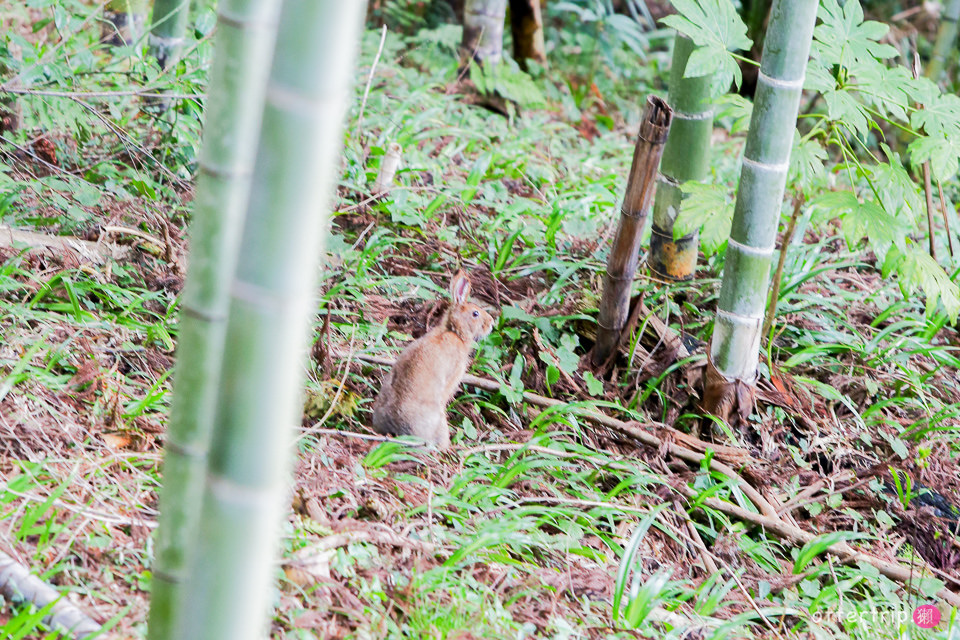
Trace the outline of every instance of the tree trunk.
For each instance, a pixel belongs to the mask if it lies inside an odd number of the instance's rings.
[[[526,60],[533,60],[541,65],[545,65],[547,61],[544,38],[543,25],[540,0],[510,0],[511,29],[514,49],[514,58],[525,71],[527,69]]]
[[[229,303],[229,285],[235,269],[253,170],[265,91],[276,33],[278,0],[221,0],[220,12],[233,18],[218,23],[205,107],[204,141],[199,163],[191,235],[189,270],[183,297],[171,412],[165,443],[164,481],[160,499],[160,520],[156,540],[148,639],[173,640],[180,637],[176,627],[182,611],[182,588],[189,564],[188,548],[195,536],[215,410]]]
[[[178,59],[183,43],[188,23],[190,0],[154,0],[154,7],[149,40],[151,53],[156,59],[162,70],[167,68]]]
[[[770,275],[770,269],[804,78],[818,6],[818,0],[776,0],[772,9],[764,46],[751,124],[746,144],[730,238],[728,245],[716,320],[705,372],[704,410],[725,419],[746,420],[753,408],[762,322]]]
[[[140,41],[144,34],[144,28],[148,6],[147,0],[110,0],[104,10],[104,19],[101,25],[101,41],[114,46],[126,46],[134,44]]]
[[[484,64],[497,64],[502,58],[503,34],[507,0],[466,0],[464,6],[463,33],[460,56],[461,67],[466,67],[471,60]]]
[[[670,128],[672,112],[668,104],[658,97],[650,96],[647,100],[636,145],[617,232],[608,261],[598,319],[597,339],[591,357],[594,366],[603,367],[613,355],[621,339],[621,333],[628,317],[632,285],[638,261],[638,256],[643,229],[653,193],[664,144]]]
[[[286,495],[293,447],[293,427],[301,422],[302,385],[311,315],[315,314],[315,280],[326,219],[339,165],[338,152],[342,144],[342,119],[349,99],[365,3],[334,0],[285,0],[282,6],[277,44],[270,74],[246,223],[242,234],[240,258],[230,290],[226,346],[209,467],[204,488],[198,548],[192,562],[181,638],[188,640],[251,640],[265,637]]]
[[[696,231],[678,239],[674,240],[674,224],[679,213],[682,197],[680,186],[683,182],[703,179],[709,167],[710,144],[713,127],[713,108],[710,101],[711,75],[684,78],[687,61],[695,46],[692,40],[678,33],[675,40],[670,78],[668,101],[674,111],[672,125],[664,149],[654,205],[649,267],[656,276],[669,281],[679,281],[691,279],[696,269],[698,247],[698,235]]]
[[[960,0],[947,0],[940,22],[932,56],[926,70],[926,76],[935,82],[939,81],[945,67],[947,57],[953,49],[957,34],[960,17]]]

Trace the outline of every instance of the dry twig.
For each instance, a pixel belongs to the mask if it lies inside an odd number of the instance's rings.
[[[49,627],[61,627],[69,631],[73,637],[84,638],[101,630],[101,625],[92,619],[77,606],[64,597],[53,587],[35,575],[25,566],[19,563],[3,551],[0,551],[0,592],[6,598],[17,601],[27,601],[41,609],[53,603],[50,613],[43,620]]]

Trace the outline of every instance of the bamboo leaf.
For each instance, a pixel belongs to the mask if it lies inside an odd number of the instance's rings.
[[[839,531],[821,535],[806,543],[800,551],[794,564],[793,570],[793,574],[800,574],[815,558],[823,553],[831,546],[837,543],[856,539],[862,537],[860,533],[848,531]]]
[[[510,372],[509,381],[505,383],[501,382],[500,392],[509,403],[513,404],[517,404],[522,401],[524,388],[521,376],[522,374],[525,362],[521,354],[517,354]]]
[[[653,509],[641,519],[634,530],[630,540],[624,549],[615,583],[611,616],[614,623],[619,622],[621,616],[620,611],[620,605],[624,595],[631,596],[627,591],[627,580],[630,570],[634,567],[636,553],[648,530],[656,519],[659,513],[667,505],[661,504]]]

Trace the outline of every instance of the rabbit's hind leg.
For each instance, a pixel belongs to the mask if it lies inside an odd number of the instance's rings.
[[[441,411],[432,417],[431,422],[425,433],[426,439],[430,444],[434,445],[441,451],[448,449],[450,444],[450,435],[445,411]]]

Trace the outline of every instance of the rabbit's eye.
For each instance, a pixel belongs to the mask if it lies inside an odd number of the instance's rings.
[[[478,310],[474,310],[472,313],[473,317],[477,318],[478,316],[479,318],[480,313]]]

